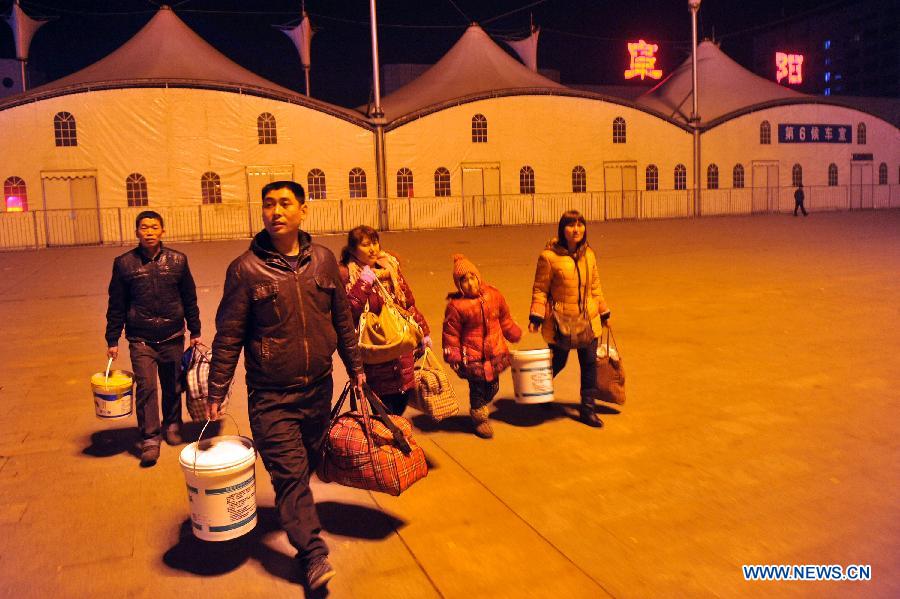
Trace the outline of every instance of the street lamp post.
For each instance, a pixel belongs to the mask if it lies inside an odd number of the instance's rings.
[[[697,15],[702,0],[687,0],[692,17],[692,106],[691,121],[693,129],[693,151],[694,191],[693,212],[695,216],[699,216],[701,203],[700,199],[701,179],[701,158],[699,102],[697,51]]]

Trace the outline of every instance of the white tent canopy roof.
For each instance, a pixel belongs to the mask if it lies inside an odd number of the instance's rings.
[[[41,91],[81,84],[142,80],[189,80],[254,86],[285,94],[297,93],[267,80],[236,64],[209,44],[192,30],[167,6],[163,6],[144,27],[128,41],[109,55],[84,69],[35,89]]]
[[[257,75],[234,62],[213,47],[191,29],[167,6],[163,6],[144,27],[128,41],[109,55],[79,71],[31,90],[24,97],[51,95],[87,87],[91,88],[166,84],[185,87],[240,88],[262,95],[314,107],[360,124],[364,121],[357,111],[309,98]]]
[[[468,28],[460,39],[438,62],[417,78],[384,98],[382,102],[382,108],[387,122],[445,102],[479,94],[514,89],[566,89],[564,86],[532,71],[513,58],[494,42],[476,23]],[[359,109],[364,112],[370,107],[364,106]]]
[[[703,125],[731,113],[756,105],[774,101],[811,98],[807,95],[792,90],[754,74],[731,59],[712,42],[704,41],[698,45],[697,53],[699,96],[699,114]],[[691,61],[689,57],[664,80],[636,100],[637,104],[655,110],[681,122],[688,123],[692,107],[692,84]]]

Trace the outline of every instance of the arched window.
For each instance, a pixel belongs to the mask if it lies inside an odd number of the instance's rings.
[[[719,175],[718,168],[716,164],[709,164],[707,171],[707,189],[718,189],[719,185]]]
[[[532,167],[525,165],[520,170],[520,194],[535,194],[535,186],[534,171]]]
[[[792,168],[792,186],[797,187],[802,186],[803,177],[802,166],[799,164],[794,164]]]
[[[76,122],[74,116],[67,112],[59,112],[54,117],[55,145],[59,147],[73,146],[77,146],[77,137]]]
[[[308,172],[307,179],[307,192],[310,200],[322,200],[327,199],[325,174],[322,170],[315,168]]]
[[[444,167],[438,167],[434,173],[434,195],[437,197],[447,197],[451,195],[450,178],[450,173],[448,169]]]
[[[838,168],[836,164],[832,163],[828,166],[828,186],[838,186]]]
[[[866,126],[864,122],[859,122],[857,128],[857,143],[860,145],[866,145],[867,141],[867,135]]]
[[[203,204],[218,204],[222,203],[221,183],[219,175],[214,172],[205,172],[201,178],[201,191]]]
[[[129,207],[140,206],[148,206],[148,191],[146,178],[141,173],[132,173],[126,179],[126,192],[127,204]]]
[[[3,188],[4,204],[5,211],[10,212],[19,212],[28,211],[27,188],[25,181],[21,178],[17,176],[11,176],[5,180]]]
[[[613,143],[616,144],[622,143],[626,143],[626,122],[624,118],[620,117],[616,117],[613,122]]]
[[[483,114],[475,114],[472,118],[472,143],[487,143],[488,139],[487,119]]]
[[[577,165],[572,170],[572,191],[575,193],[584,193],[586,190],[586,171],[583,166]]]
[[[769,122],[764,120],[760,125],[760,144],[766,145],[771,144],[771,127]]]
[[[736,189],[741,189],[745,187],[745,174],[744,167],[738,163],[733,168],[733,172],[732,187]]]
[[[645,190],[652,191],[658,190],[659,186],[659,177],[658,166],[651,164],[646,167],[645,174]]]
[[[413,197],[414,192],[413,183],[413,174],[411,170],[405,167],[397,170],[397,197]]]
[[[367,198],[367,193],[366,174],[364,170],[358,167],[354,167],[349,173],[349,186],[350,198]]]
[[[888,185],[888,168],[886,163],[882,163],[879,165],[878,176],[879,185]]]
[[[677,164],[674,170],[674,186],[676,190],[687,190],[686,179],[686,167],[682,164]]]
[[[277,144],[277,127],[275,118],[271,113],[265,112],[259,115],[257,120],[258,140],[258,144]]]

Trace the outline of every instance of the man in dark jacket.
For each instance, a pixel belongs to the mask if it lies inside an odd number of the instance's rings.
[[[209,375],[208,418],[216,419],[231,382],[241,350],[244,349],[250,423],[256,446],[270,475],[276,494],[276,506],[281,523],[305,571],[308,588],[318,589],[334,576],[309,485],[310,473],[316,469],[329,423],[332,394],[332,356],[336,348],[351,378],[357,386],[365,381],[349,304],[334,255],[329,249],[314,243],[300,227],[308,208],[302,186],[292,181],[276,181],[262,188],[262,213],[265,229],[255,236],[248,250],[231,263],[227,271],[223,295],[216,317],[217,329]]]
[[[154,466],[159,456],[162,435],[170,445],[181,444],[182,410],[178,382],[184,345],[185,320],[189,329],[192,345],[200,343],[201,326],[195,286],[186,256],[182,253],[163,246],[162,239],[165,232],[161,215],[153,211],[143,211],[136,218],[136,233],[139,243],[137,247],[115,259],[110,283],[106,333],[107,357],[118,357],[118,341],[124,326],[137,386],[136,404],[138,423],[142,435],[141,466]],[[160,419],[156,382],[158,374],[162,390],[162,423]]]
[[[795,203],[795,207],[793,215],[796,217],[798,212],[798,210],[802,211],[803,215],[807,217],[808,213],[804,206],[805,196],[803,189],[802,182],[798,184],[798,185],[794,195]]]

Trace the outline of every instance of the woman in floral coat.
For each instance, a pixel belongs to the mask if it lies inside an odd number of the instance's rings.
[[[596,256],[587,241],[586,222],[580,212],[572,210],[564,213],[559,221],[557,236],[549,241],[539,257],[533,287],[532,302],[529,317],[529,332],[541,331],[552,352],[552,369],[554,378],[567,362],[570,349],[576,349],[581,371],[580,398],[580,420],[589,426],[602,427],[602,422],[595,413],[594,402],[597,394],[596,361],[598,338],[610,315],[600,286]],[[572,346],[573,337],[566,339],[561,333],[560,324],[570,332],[579,330],[579,324],[583,324],[576,345]]]
[[[352,314],[357,323],[367,304],[371,313],[380,314],[384,302],[376,287],[376,279],[398,306],[410,313],[421,328],[425,337],[422,345],[431,347],[428,323],[416,306],[412,291],[402,274],[398,258],[381,248],[378,232],[369,226],[359,226],[349,231],[347,245],[341,253],[340,269],[350,303]],[[364,364],[367,382],[393,415],[402,415],[415,389],[414,354],[410,352],[394,360],[377,364]]]

